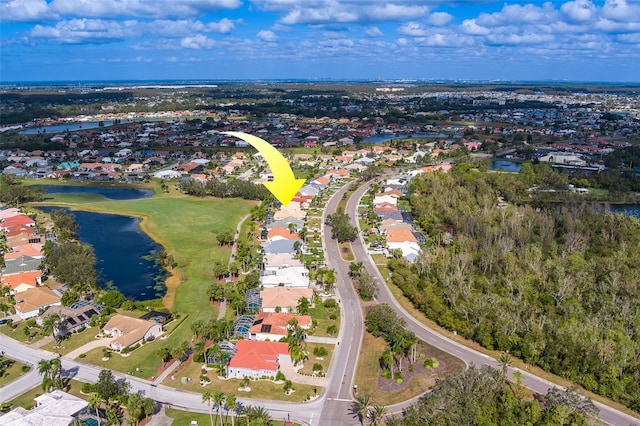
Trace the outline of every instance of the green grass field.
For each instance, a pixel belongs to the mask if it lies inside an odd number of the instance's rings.
[[[167,339],[150,343],[135,351],[122,363],[114,362],[117,355],[107,365],[99,360],[95,364],[123,372],[141,370],[141,377],[152,377],[160,366],[160,359],[153,354],[162,345],[173,346],[192,337],[189,324],[199,319],[204,320],[217,316],[217,310],[211,306],[206,295],[208,284],[212,281],[211,266],[216,259],[227,263],[230,251],[221,249],[217,244],[216,235],[221,232],[235,229],[236,225],[256,202],[239,199],[196,198],[175,191],[165,194],[157,191],[157,183],[146,187],[155,189],[155,196],[143,199],[118,201],[105,199],[101,197],[87,197],[74,194],[52,194],[47,203],[75,209],[140,217],[143,230],[164,247],[168,254],[172,255],[178,264],[167,281],[167,293],[163,301],[165,307],[187,318]],[[85,361],[89,361],[93,354],[89,353]]]
[[[210,425],[210,414],[196,413],[173,409],[166,409],[167,416],[173,419],[172,426],[190,426],[192,421],[196,421],[198,426],[206,426]],[[237,426],[246,426],[246,419],[240,416],[234,419],[234,424]],[[227,419],[226,413],[223,409],[222,417],[225,425],[231,425],[231,418]],[[219,419],[218,414],[214,409],[212,413],[214,424],[219,425]],[[276,419],[272,419],[271,425],[276,426],[280,426],[284,424],[283,421]]]
[[[4,386],[21,376],[27,373],[29,371],[23,371],[22,368],[26,365],[16,361],[13,361],[11,365],[4,371],[4,374],[0,375],[0,387]]]

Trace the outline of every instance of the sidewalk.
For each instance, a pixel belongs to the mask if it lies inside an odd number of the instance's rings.
[[[307,335],[306,339],[305,340],[306,342],[315,343],[330,344],[334,345],[338,342],[338,338],[329,337],[315,336],[311,335]]]

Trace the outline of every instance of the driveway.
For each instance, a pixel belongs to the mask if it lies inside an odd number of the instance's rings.
[[[111,342],[114,338],[104,338],[102,339],[97,339],[86,344],[72,351],[65,355],[65,357],[73,359],[77,358],[80,354],[85,353],[93,349],[100,347],[107,347]]]

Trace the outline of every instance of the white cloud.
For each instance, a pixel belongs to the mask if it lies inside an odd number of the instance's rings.
[[[416,19],[427,15],[429,10],[427,6],[422,5],[410,0],[401,0],[382,2],[378,0],[361,0],[357,1],[343,0],[309,0],[305,1],[295,0],[252,0],[252,3],[262,10],[281,12],[286,14],[278,22],[287,25],[304,24],[355,23],[385,22],[392,21],[404,21],[410,19]]]
[[[597,11],[595,5],[589,0],[573,0],[575,1],[570,1],[563,4],[560,9],[569,20],[575,22],[584,22],[589,21],[593,18]]]
[[[12,0],[10,1],[4,1],[0,2],[0,13],[3,21],[8,21],[31,22],[44,20],[56,17],[54,13],[50,10],[46,0]]]
[[[135,36],[136,34],[137,21],[129,21],[117,22],[105,20],[91,19],[73,19],[71,20],[58,22],[55,26],[50,26],[36,25],[30,33],[30,37],[52,39],[64,43],[72,43],[91,42],[95,43],[106,42],[117,40],[121,40]]]
[[[384,35],[382,31],[377,27],[373,26],[375,27],[370,27],[365,30],[364,33],[366,36],[371,37],[380,37]]]
[[[397,44],[400,46],[405,46],[409,44],[408,39],[402,37],[397,40]]]
[[[428,34],[428,31],[420,24],[416,22],[410,22],[400,26],[398,29],[398,33],[404,35],[416,37],[425,36]]]
[[[462,22],[461,27],[463,32],[470,35],[487,35],[491,32],[488,28],[481,26],[477,24],[475,19],[467,19]]]
[[[219,21],[207,24],[207,29],[213,32],[219,33],[226,34],[230,33],[235,27],[235,23],[229,19],[224,18]]]
[[[554,40],[553,34],[528,33],[520,34],[516,33],[504,34],[494,34],[487,35],[486,40],[490,43],[496,45],[510,45],[533,44],[538,44],[550,42]]]
[[[617,39],[624,43],[636,44],[640,44],[640,31],[639,33],[635,33],[625,34],[618,35]]]
[[[363,18],[375,21],[400,21],[410,19],[415,19],[425,15],[428,13],[428,7],[415,5],[402,5],[391,3],[385,3],[384,6],[363,6],[361,14]]]
[[[156,20],[146,23],[140,23],[142,28],[141,32],[149,34],[158,35],[164,37],[172,37],[174,38],[190,36],[205,30],[205,26],[201,21],[183,20]]]
[[[594,28],[605,32],[612,33],[635,32],[640,31],[640,21],[634,22],[623,22],[606,19],[600,19],[594,24]]]
[[[181,18],[195,16],[202,13],[227,9],[236,9],[242,5],[242,0],[155,0],[151,1],[143,0],[53,0],[49,2],[45,0],[12,0],[0,2],[0,11],[4,21],[33,21],[55,19],[61,16],[65,17],[100,18],[117,18],[132,17],[161,19],[162,18]]]
[[[433,25],[438,26],[443,26],[449,23],[453,18],[453,16],[448,13],[444,12],[435,12],[431,14],[430,14],[428,18],[427,17],[427,22]]]
[[[630,4],[625,0],[606,0],[602,10],[602,14],[605,18],[622,22],[635,21],[640,21],[640,4]]]
[[[262,30],[258,32],[256,37],[260,40],[268,42],[274,42],[278,40],[278,38],[276,34],[272,31],[268,30]]]
[[[189,37],[184,37],[180,42],[180,47],[184,48],[193,49],[209,49],[215,47],[215,41],[201,34],[195,36]]]
[[[533,4],[527,4],[523,5],[517,4],[506,4],[500,12],[496,12],[491,14],[481,13],[476,20],[479,25],[491,27],[506,24],[543,22],[546,23],[551,22],[557,19],[557,12],[550,2],[546,2],[540,7]]]
[[[301,24],[324,23],[345,23],[357,21],[358,17],[356,13],[345,10],[339,7],[335,8],[324,8],[320,9],[306,8],[295,8],[278,22],[289,25]]]

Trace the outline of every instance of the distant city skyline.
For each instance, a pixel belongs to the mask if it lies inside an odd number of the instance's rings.
[[[553,0],[549,1],[483,0],[451,1],[424,0],[19,0],[0,0],[0,83],[16,81],[181,80],[264,80],[287,79],[320,80],[401,80],[463,80],[640,82],[640,0]]]

